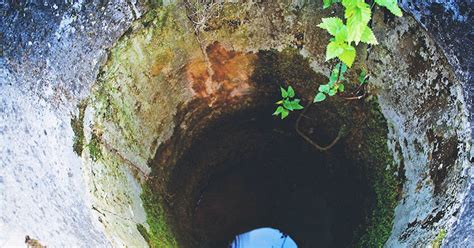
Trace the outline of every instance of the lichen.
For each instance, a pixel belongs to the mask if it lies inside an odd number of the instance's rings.
[[[142,184],[142,193],[141,198],[145,209],[147,214],[147,222],[149,226],[149,229],[144,236],[148,234],[148,244],[153,248],[169,248],[178,247],[176,240],[171,230],[167,221],[164,209],[160,200],[158,196],[152,192],[151,187],[146,184]],[[143,228],[141,232],[143,236]]]
[[[445,238],[447,233],[445,229],[441,229],[440,231],[433,242],[432,245],[433,248],[440,248],[444,239]]]

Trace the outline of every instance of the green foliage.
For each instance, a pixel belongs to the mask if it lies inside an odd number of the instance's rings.
[[[333,4],[335,3],[339,3],[341,1],[339,0],[323,0],[323,8],[325,9],[329,7]]]
[[[361,37],[361,41],[365,43],[373,45],[377,45],[378,43],[378,42],[372,30],[367,26],[366,26],[363,31]]]
[[[368,76],[366,71],[364,70],[363,69],[359,75],[358,80],[360,85],[362,85],[366,83],[367,76]]]
[[[345,9],[344,16],[346,20],[346,24],[345,25],[341,19],[335,17],[327,18],[322,18],[322,23],[317,26],[328,31],[333,37],[328,45],[326,52],[326,61],[337,57],[349,67],[351,67],[354,61],[356,55],[354,47],[351,45],[353,41],[357,45],[361,42],[374,45],[378,44],[377,40],[372,30],[368,25],[371,19],[372,12],[370,5],[363,0],[345,0],[339,1],[327,0],[323,0],[323,8],[327,8],[334,3],[341,2]],[[398,6],[396,0],[376,0],[375,3],[388,9],[396,16],[402,16],[402,12]]]
[[[295,94],[294,89],[290,86],[289,86],[286,91],[284,88],[280,87],[281,93],[281,95],[283,99],[275,103],[279,105],[273,114],[277,116],[280,115],[282,120],[288,116],[290,111],[299,110],[303,109],[303,107],[300,103],[300,99],[295,98],[294,100]]]
[[[397,0],[375,0],[375,4],[376,3],[380,6],[385,7],[393,14],[396,16],[400,17],[402,16],[402,12],[397,3]]]
[[[344,15],[347,21],[348,36],[346,41],[350,44],[353,40],[356,45],[361,41],[362,34],[367,27],[368,29],[367,23],[368,24],[371,18],[371,11],[370,6],[363,0],[343,0],[341,4],[345,7],[345,11]]]
[[[344,83],[345,79],[344,74],[347,70],[347,66],[344,63],[340,62],[334,68],[331,73],[331,75],[328,83],[323,85],[319,85],[318,92],[315,97],[313,101],[314,102],[320,102],[325,100],[326,99],[326,95],[333,96],[337,93],[340,92],[344,92],[345,87],[343,83]]]
[[[440,248],[444,239],[445,238],[447,233],[445,229],[441,229],[440,231],[433,242],[432,243],[433,248]]]
[[[352,43],[357,45],[361,42],[372,45],[377,45],[378,42],[372,30],[368,25],[372,15],[371,6],[363,0],[345,0],[339,1],[327,0],[323,0],[323,8],[327,8],[336,3],[340,3],[345,7],[344,16],[346,20],[346,25],[340,18],[336,17],[322,18],[322,22],[317,26],[327,31],[332,36],[326,49],[326,61],[337,58],[343,63],[339,63],[331,73],[330,79],[329,83],[320,86],[313,102],[320,102],[325,100],[327,95],[332,96],[339,92],[344,92],[344,84],[341,82],[345,79],[343,75],[347,67],[351,68],[356,58],[356,50]],[[402,12],[398,6],[396,0],[374,0],[379,5],[385,7],[397,16],[402,16]],[[366,82],[366,71],[362,71],[358,79],[361,85]],[[344,64],[344,70],[341,69]],[[338,67],[342,70],[337,69]]]
[[[323,22],[317,26],[321,28],[327,30],[330,34],[334,36],[331,40],[327,47],[326,52],[326,61],[327,61],[333,58],[338,58],[350,67],[353,63],[355,59],[356,55],[356,51],[354,47],[350,45],[347,41],[348,37],[348,30],[346,25],[344,25],[341,19],[336,17],[330,18],[322,18]]]
[[[327,31],[332,36],[326,48],[326,61],[336,58],[340,61],[332,71],[328,83],[319,86],[318,91],[315,96],[313,102],[320,102],[325,100],[329,96],[333,96],[340,92],[344,92],[345,87],[344,84],[345,79],[344,74],[348,68],[351,68],[356,58],[356,47],[360,42],[372,45],[378,45],[377,39],[369,25],[372,15],[372,9],[370,5],[363,0],[323,0],[323,8],[325,9],[337,3],[341,3],[344,8],[344,16],[346,23],[341,19],[337,17],[322,18],[322,22],[317,26]],[[277,102],[278,106],[273,115],[280,115],[282,120],[288,116],[290,111],[304,108],[299,103],[299,99],[290,100],[294,96],[294,92],[290,85],[289,90],[281,89],[283,99]],[[396,0],[375,0],[374,4],[384,7],[397,16],[402,16],[401,8],[399,8]],[[367,72],[363,69],[358,77],[359,85],[366,84]]]

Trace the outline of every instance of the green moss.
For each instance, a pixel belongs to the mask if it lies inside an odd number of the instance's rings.
[[[149,226],[149,231],[145,233],[148,237],[147,241],[152,248],[169,248],[178,247],[175,239],[172,233],[166,220],[165,213],[162,205],[158,196],[152,192],[151,188],[145,184],[141,186],[143,191],[141,196],[143,203],[145,209],[147,214],[147,222]]]
[[[392,228],[394,216],[394,210],[398,202],[400,182],[396,174],[397,169],[394,162],[393,157],[388,148],[387,132],[388,132],[386,122],[375,99],[370,101],[371,109],[370,118],[367,122],[367,128],[365,132],[367,142],[363,148],[365,152],[363,158],[370,166],[367,170],[372,188],[375,194],[375,205],[369,218],[366,224],[362,226],[359,232],[363,233],[357,244],[357,247],[383,247],[390,235]]]
[[[191,54],[198,53],[199,47],[193,34],[184,24],[189,21],[185,18],[184,10],[171,5],[150,10],[144,17],[134,23],[135,29],[124,35],[110,51],[108,61],[102,69],[92,92],[91,100],[94,110],[94,125],[103,129],[107,137],[115,137],[107,140],[111,146],[121,151],[125,150],[129,153],[144,160],[152,155],[153,147],[149,147],[158,136],[167,131],[177,104],[189,96],[189,91],[181,81],[170,80],[166,75],[177,75],[184,72],[182,70]]]
[[[150,237],[147,230],[146,229],[142,224],[137,224],[137,229],[143,237],[147,243],[151,246],[150,243]]]
[[[75,153],[79,156],[81,156],[84,146],[84,136],[83,123],[85,110],[86,106],[87,106],[86,101],[81,101],[78,105],[79,112],[79,116],[73,116],[71,120],[71,126],[73,130],[74,134],[73,143],[73,149]]]
[[[86,147],[89,149],[90,158],[94,161],[96,161],[103,157],[102,156],[101,146],[100,139],[97,135],[97,134],[93,132],[91,135],[91,139],[89,143],[88,143]]]
[[[447,233],[445,229],[441,229],[437,236],[436,237],[432,244],[433,248],[440,248],[445,237]]]

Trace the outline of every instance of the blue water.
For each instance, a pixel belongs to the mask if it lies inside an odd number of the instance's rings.
[[[296,243],[288,236],[284,237],[284,236],[279,230],[271,228],[259,228],[243,234],[240,234],[232,244],[230,248],[297,248]]]

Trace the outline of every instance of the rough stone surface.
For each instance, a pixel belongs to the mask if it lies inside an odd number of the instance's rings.
[[[175,82],[171,95],[160,91],[168,73],[178,76],[185,61],[174,60],[174,64],[159,64],[171,54],[193,56],[201,60],[199,47],[192,40],[192,26],[182,15],[178,21],[186,31],[185,41],[168,40],[169,51],[158,45],[149,47],[143,46],[152,37],[141,20],[132,25],[132,21],[141,16],[147,5],[133,1],[111,1],[104,5],[78,2],[73,4],[6,4],[1,9],[7,25],[0,27],[2,47],[0,78],[0,157],[0,245],[21,244],[26,233],[52,246],[80,245],[84,246],[139,245],[146,244],[134,225],[144,222],[144,212],[139,199],[140,187],[136,174],[148,174],[147,160],[154,155],[154,149],[172,133],[168,133],[174,124],[169,116],[149,115],[151,108],[161,105],[149,94],[159,92],[161,97],[180,96],[165,113],[172,115],[179,102],[187,102],[194,93],[210,94],[216,85],[204,85],[180,92],[179,82]],[[404,197],[396,210],[396,219],[388,247],[428,246],[442,228],[449,229],[446,246],[465,247],[472,243],[473,190],[460,207],[462,196],[466,194],[469,140],[468,122],[462,87],[467,92],[472,89],[472,46],[450,46],[463,40],[472,41],[472,33],[463,34],[472,10],[467,3],[450,1],[443,10],[437,2],[416,1],[412,4],[403,1],[403,6],[431,32],[456,70],[457,79],[433,41],[410,17],[388,22],[380,15],[375,23],[381,30],[375,32],[382,42],[368,55],[375,72],[373,92],[379,96],[383,112],[391,126],[389,135],[391,148],[404,168],[407,182],[404,188]],[[215,40],[242,52],[304,45],[300,53],[310,58],[315,72],[329,74],[322,56],[328,37],[311,25],[303,25],[292,11],[303,6],[304,1],[295,1],[291,4],[243,5],[235,18],[244,23],[255,18],[261,22],[232,29],[235,19],[221,20],[227,27],[203,34],[204,41],[210,43]],[[112,73],[117,80],[109,80],[106,75],[99,76],[99,85],[84,119],[87,143],[91,143],[94,134],[103,134],[100,149],[103,159],[94,161],[88,148],[79,159],[72,151],[74,133],[70,126],[71,115],[77,115],[76,104],[88,95],[100,69],[103,65],[108,70],[121,69]],[[121,49],[132,51],[126,59],[138,69],[133,71],[106,61],[107,50],[129,29],[133,37],[143,38],[141,42],[127,44],[128,35],[124,36],[110,55],[120,60]],[[110,90],[113,111],[101,111],[105,99],[100,99],[100,82],[112,82]],[[150,88],[145,88],[150,77],[162,77]],[[320,16],[305,16],[307,23],[318,23]],[[451,20],[457,29],[443,29],[445,20]],[[112,119],[102,118],[97,113],[115,113]],[[462,216],[451,229],[456,213]],[[202,60],[194,69],[203,74],[201,66]],[[394,54],[401,54],[403,59],[390,58]],[[305,33],[303,43],[297,36]],[[138,84],[147,91],[136,90]],[[383,38],[387,29],[393,30]],[[143,63],[151,67],[140,68]],[[120,84],[124,81],[137,84]]]
[[[97,215],[92,210],[83,174],[82,161],[72,151],[73,134],[70,124],[71,114],[75,115],[77,102],[88,94],[89,88],[95,80],[99,68],[106,55],[106,48],[110,47],[143,11],[142,5],[133,1],[110,1],[106,4],[77,2],[73,3],[36,1],[32,2],[16,1],[12,3],[6,2],[1,5],[1,22],[0,33],[1,37],[0,80],[0,166],[0,246],[24,246],[24,236],[28,234],[49,246],[109,246],[112,238],[105,235]]]
[[[467,0],[458,0],[442,1],[438,0],[426,1],[407,1],[403,0],[401,4],[405,10],[409,12],[423,25],[436,41],[439,46],[444,50],[446,56],[450,63],[455,69],[458,76],[464,83],[464,93],[470,114],[470,121],[471,129],[474,130],[474,115],[472,106],[474,102],[474,59],[472,55],[474,52],[474,34],[472,27],[474,23],[473,19],[474,11],[474,2]],[[460,216],[453,229],[447,236],[446,241],[446,247],[467,247],[474,246],[474,212],[474,171],[471,165],[471,177],[470,182],[471,186],[467,188],[466,199],[460,212]],[[471,131],[471,136],[474,140],[474,131]],[[471,150],[471,157],[474,155],[474,150]]]
[[[403,22],[399,20],[387,21],[386,16],[375,15],[373,20],[375,25],[374,31],[376,34],[382,31],[377,27],[379,22],[387,22],[388,26],[384,28],[385,37],[380,39],[380,44],[369,51],[369,62],[374,74],[372,84],[380,88],[378,96],[384,114],[393,129],[391,134],[392,146],[395,153],[399,149],[401,162],[406,178],[404,189],[404,196],[395,210],[395,222],[387,247],[395,247],[426,246],[441,229],[449,229],[455,220],[455,216],[459,209],[469,177],[467,171],[470,166],[468,159],[470,144],[470,132],[462,85],[448,66],[448,62],[428,34],[421,30],[416,32],[408,24],[414,20]],[[418,33],[413,37],[409,34]]]

